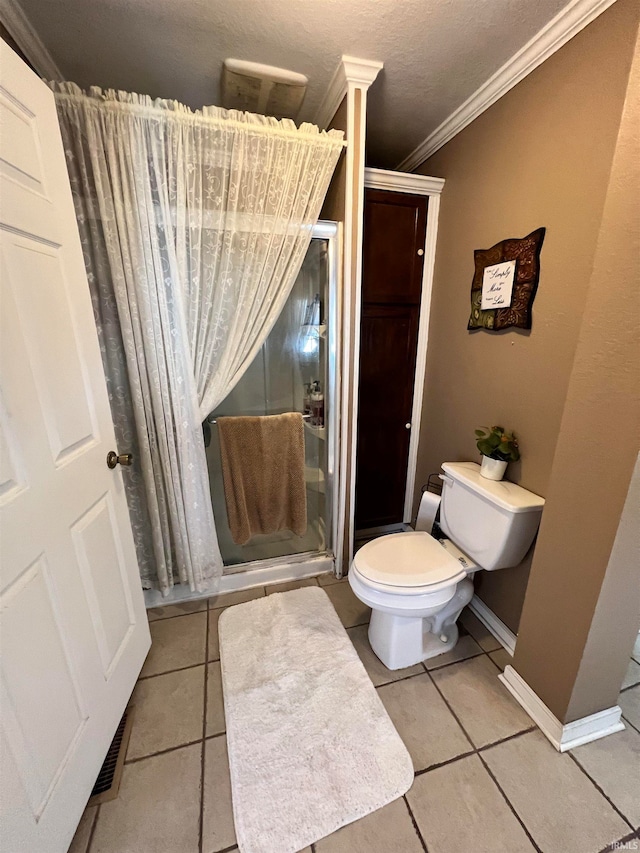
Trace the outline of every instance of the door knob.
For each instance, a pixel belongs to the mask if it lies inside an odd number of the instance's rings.
[[[411,429],[411,423],[406,423],[405,426],[406,429],[409,430]]]
[[[106,460],[108,468],[113,469],[119,464],[125,466],[131,466],[133,462],[133,458],[132,454],[122,454],[118,455],[115,451],[111,451],[107,454],[107,458]]]

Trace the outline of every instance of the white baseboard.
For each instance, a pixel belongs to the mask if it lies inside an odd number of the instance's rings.
[[[469,605],[470,609],[480,620],[509,653],[513,656],[515,649],[517,637],[481,599],[474,595]]]
[[[167,606],[180,602],[197,600],[226,593],[244,590],[271,584],[297,580],[333,571],[334,567],[333,557],[322,556],[298,562],[281,562],[275,565],[261,567],[225,574],[220,579],[219,585],[216,591],[192,592],[187,585],[177,584],[168,596],[164,597],[159,590],[144,590],[145,605],[147,609],[162,606]]]
[[[586,743],[599,739],[613,733],[624,730],[625,727],[621,720],[621,708],[617,705],[599,712],[566,724],[562,724],[512,666],[508,665],[503,674],[497,676],[558,751],[563,752]]]

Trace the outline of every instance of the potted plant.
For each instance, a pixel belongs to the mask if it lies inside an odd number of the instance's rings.
[[[511,461],[518,461],[520,457],[519,445],[514,432],[505,430],[502,426],[492,426],[491,428],[483,427],[475,430],[477,447],[482,455],[481,475],[487,479],[499,481],[503,478],[507,465]]]

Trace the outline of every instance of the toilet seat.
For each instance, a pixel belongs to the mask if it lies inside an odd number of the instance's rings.
[[[353,565],[361,579],[373,588],[385,592],[409,595],[435,591],[453,585],[467,576],[459,561],[428,533],[421,531],[412,531],[383,536],[373,540],[362,547],[354,556]]]

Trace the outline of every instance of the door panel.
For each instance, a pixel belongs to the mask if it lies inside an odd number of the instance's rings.
[[[410,433],[406,426],[411,417],[417,336],[418,308],[414,306],[365,305],[362,312],[358,423],[358,438],[356,482],[356,526],[360,529],[402,522]]]
[[[367,303],[402,304],[418,305],[420,301],[423,264],[423,255],[418,252],[424,252],[427,203],[427,197],[387,191],[367,189],[365,195],[363,258],[363,301]]]
[[[0,450],[0,522],[2,529],[2,563],[0,569],[0,641],[2,647],[0,725],[0,815],[3,828],[2,848],[13,853],[65,853],[150,645],[150,639],[121,473],[106,467],[106,452],[116,448],[101,359],[52,92],[0,39]]]
[[[70,454],[82,449],[95,440],[92,419],[91,395],[85,387],[79,352],[73,344],[75,340],[69,305],[60,296],[65,293],[64,276],[57,250],[35,241],[10,235],[3,246],[7,273],[7,284],[11,289],[18,313],[17,321],[23,337],[34,379],[55,465],[63,463]],[[50,353],[56,353],[56,370],[51,370]],[[47,348],[42,346],[42,341],[47,341]]]
[[[94,634],[100,653],[104,677],[108,678],[120,652],[135,624],[135,614],[132,609],[125,563],[119,539],[111,495],[107,492],[71,528],[71,534],[90,613]]]
[[[41,555],[4,593],[2,621],[4,656],[2,671],[3,725],[17,760],[19,771],[35,816],[41,815],[58,772],[85,722],[86,712],[81,706],[81,700],[73,675],[74,666],[63,640],[63,631],[55,611],[55,602],[51,587],[50,569],[45,556]],[[41,647],[33,642],[34,624],[47,640],[46,645]],[[43,708],[46,708],[47,724],[43,725]]]
[[[367,189],[365,195],[365,205],[358,427],[356,466],[356,526],[358,530],[403,522],[410,433],[426,224],[427,197],[389,191]]]

